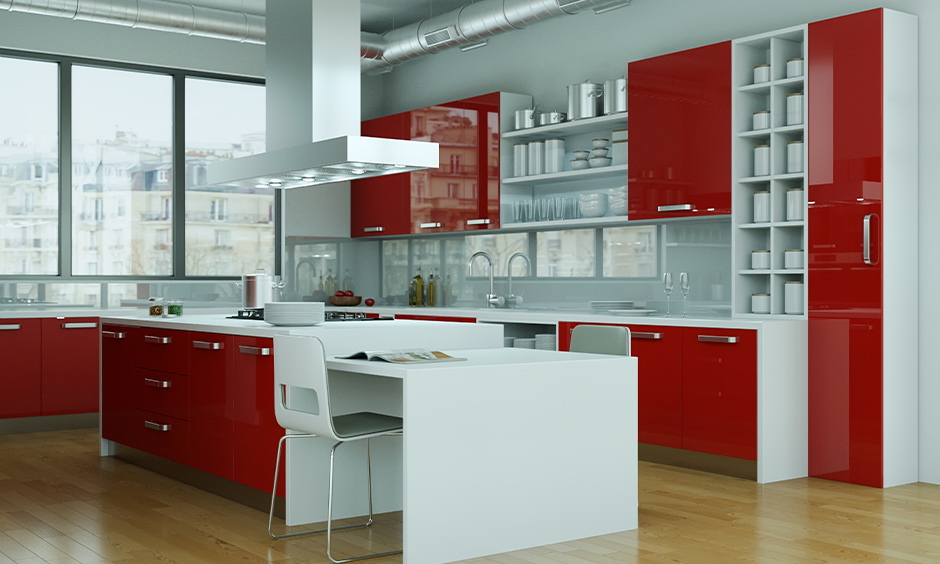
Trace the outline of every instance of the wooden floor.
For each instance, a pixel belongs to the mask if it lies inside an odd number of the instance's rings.
[[[472,560],[478,564],[689,563],[917,562],[940,563],[940,486],[919,484],[882,490],[812,479],[802,479],[769,485],[641,462],[639,530]],[[195,489],[118,460],[98,457],[96,430],[73,431],[0,436],[0,564],[121,563],[175,564],[276,562],[285,564],[326,562],[323,536],[272,542],[266,535],[266,514]],[[400,545],[400,514],[379,516],[373,530],[338,533],[348,541],[334,542],[334,554]],[[372,560],[376,564],[401,563],[401,556]]]

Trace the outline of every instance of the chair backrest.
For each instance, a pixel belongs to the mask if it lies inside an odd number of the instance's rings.
[[[577,352],[630,356],[630,333],[628,328],[622,327],[598,325],[578,325],[572,330],[569,351]]]
[[[283,428],[339,440],[335,433],[330,406],[328,378],[324,345],[319,338],[310,336],[275,335],[274,340],[274,379],[275,413],[278,424]]]

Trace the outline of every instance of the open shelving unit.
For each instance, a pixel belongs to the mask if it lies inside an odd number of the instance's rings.
[[[734,41],[732,50],[733,80],[732,112],[733,126],[732,166],[734,182],[732,189],[732,261],[734,275],[732,281],[732,315],[739,316],[806,318],[808,291],[805,258],[807,235],[807,174],[807,106],[808,94],[806,76],[807,26],[798,26]],[[785,314],[784,296],[786,282],[803,282],[803,314]],[[770,192],[770,222],[754,222],[754,194],[763,191]],[[787,125],[787,95],[803,93],[802,118],[799,124]],[[803,190],[801,220],[787,220],[787,190]],[[755,147],[767,144],[770,148],[770,174],[755,176]],[[788,172],[787,152],[789,142],[802,141],[802,171]],[[754,314],[751,308],[751,294],[770,294],[771,310],[769,314]],[[784,268],[784,252],[791,249],[804,249],[804,266],[799,269]],[[756,250],[770,250],[771,264],[769,269],[755,270],[751,268],[751,253]],[[787,77],[786,66],[788,59],[804,58],[803,76]],[[770,128],[753,130],[753,114],[760,111],[770,111]],[[757,84],[753,82],[755,66],[770,64],[770,81]]]

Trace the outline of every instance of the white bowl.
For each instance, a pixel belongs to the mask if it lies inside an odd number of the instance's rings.
[[[587,218],[592,218],[601,217],[605,215],[607,211],[607,207],[606,203],[596,203],[598,204],[581,205],[580,210],[581,216]]]
[[[600,148],[596,148],[592,149],[592,155],[595,157],[606,157],[609,151],[607,148],[603,147],[598,147]]]
[[[611,197],[616,197],[618,196],[626,198],[628,194],[628,186],[619,186],[621,187],[612,188],[608,191]]]
[[[609,198],[606,193],[583,193],[578,196],[582,203],[591,202],[602,201],[606,202]]]
[[[593,139],[592,142],[592,146],[595,148],[601,148],[606,147],[610,144],[608,139]]]
[[[576,159],[580,160],[584,160],[588,159],[591,155],[591,151],[581,150],[573,151],[573,155]]]
[[[589,159],[590,167],[594,168],[610,166],[612,159],[611,157],[604,157],[596,156]]]
[[[624,216],[628,214],[628,208],[629,206],[627,200],[610,200],[609,207],[611,212],[618,216]]]
[[[581,170],[586,169],[591,167],[591,163],[587,160],[581,159],[570,160],[572,170]]]

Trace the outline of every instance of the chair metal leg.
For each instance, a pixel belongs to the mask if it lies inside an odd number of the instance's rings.
[[[328,501],[327,538],[327,556],[334,563],[339,564],[372,558],[398,554],[402,554],[402,550],[375,553],[338,560],[333,557],[331,553],[332,512],[334,456],[336,450],[339,445],[343,444],[343,441],[337,443],[332,447],[330,455],[330,467]],[[366,526],[371,525],[373,518],[372,493],[371,480],[371,459],[369,439],[366,439],[367,457],[368,494],[369,514],[369,518]],[[344,528],[338,528],[334,530],[341,530]]]
[[[327,532],[326,528],[314,530],[302,531],[280,535],[274,534],[272,530],[272,523],[276,497],[279,469],[282,449],[287,439],[298,438],[315,438],[319,435],[309,434],[286,434],[279,440],[274,479],[274,483],[272,489],[271,503],[269,512],[268,531],[269,536],[273,539],[278,540],[320,533]],[[371,508],[371,492],[370,495],[370,516],[368,522],[340,527],[333,530],[344,530],[368,527],[372,523]]]

